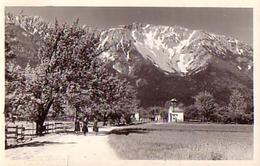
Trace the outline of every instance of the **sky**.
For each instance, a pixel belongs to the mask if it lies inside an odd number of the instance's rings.
[[[196,30],[196,29],[200,29],[218,34],[234,37],[239,40],[243,41],[252,46],[253,44],[253,9],[249,8],[203,8],[165,7],[6,7],[6,11],[17,14],[23,11],[23,14],[30,15],[36,15],[41,17],[47,21],[52,22],[57,19],[61,22],[71,22],[77,18],[79,18],[81,24],[98,27],[115,27],[118,25],[130,24],[134,22],[158,25],[177,25]]]

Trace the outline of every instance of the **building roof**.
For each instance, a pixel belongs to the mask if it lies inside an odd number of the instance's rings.
[[[169,101],[173,102],[177,102],[178,101],[174,98],[173,98]]]

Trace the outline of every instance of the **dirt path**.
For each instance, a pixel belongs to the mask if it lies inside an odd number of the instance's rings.
[[[96,135],[91,133],[86,136],[82,135],[68,134],[52,134],[42,137],[35,138],[35,139],[25,146],[11,149],[5,150],[5,155],[8,160],[9,165],[12,165],[12,163],[22,163],[25,165],[29,164],[34,165],[34,164],[41,165],[75,165],[84,165],[80,163],[92,161],[99,161],[118,160],[118,157],[108,143],[108,135],[104,134],[100,134]],[[106,128],[102,130],[107,130]]]

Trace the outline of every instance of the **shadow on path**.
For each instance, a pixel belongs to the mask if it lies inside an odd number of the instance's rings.
[[[145,128],[126,128],[122,129],[115,129],[107,133],[109,134],[124,135],[128,135],[132,133],[139,134],[145,134],[149,132],[149,130]]]
[[[61,144],[59,145],[66,144],[76,144],[76,142],[63,142],[47,141],[41,141],[43,142],[37,141],[33,141],[35,142],[31,142],[17,145],[12,146],[7,149],[22,147],[35,147],[49,145],[57,145]]]

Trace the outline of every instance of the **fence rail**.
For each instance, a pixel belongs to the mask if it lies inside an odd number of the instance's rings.
[[[19,126],[18,125],[14,126],[10,126],[6,125],[5,128],[5,147],[7,148],[11,146],[17,145],[17,144],[25,142],[27,140],[33,138],[31,137],[36,137],[36,128],[27,128],[24,126],[23,125]],[[49,123],[48,122],[44,124],[43,129],[43,134],[56,133],[63,132],[67,132],[73,127],[72,124],[74,123],[63,123],[61,122]]]

